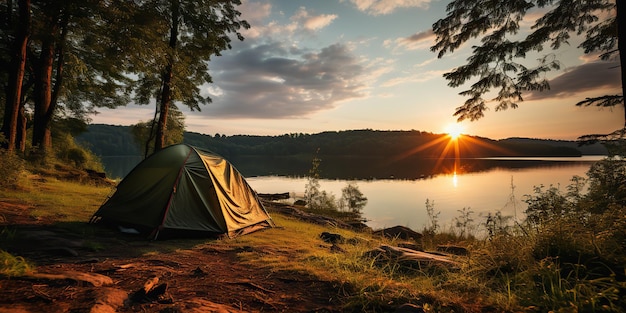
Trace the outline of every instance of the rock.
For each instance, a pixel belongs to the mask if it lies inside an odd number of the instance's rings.
[[[372,228],[368,226],[368,225],[361,221],[353,221],[355,222],[350,222],[348,223],[352,229],[362,232],[372,232]]]
[[[339,243],[343,243],[344,242],[344,238],[339,234],[331,233],[327,232],[323,232],[320,234],[320,238],[325,242],[333,244]]]
[[[374,231],[373,234],[383,237],[391,238],[395,238],[399,239],[408,240],[420,241],[423,235],[414,231],[407,227],[401,226],[395,226],[390,228],[386,228],[381,230]]]

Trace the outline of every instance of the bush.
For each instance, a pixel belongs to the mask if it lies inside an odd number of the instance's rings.
[[[0,188],[11,188],[16,186],[25,168],[24,160],[15,154],[4,149],[0,149],[0,164],[3,164],[0,167]]]
[[[342,197],[340,198],[339,205],[340,208],[348,211],[354,213],[362,213],[362,209],[367,203],[368,199],[362,193],[359,189],[356,183],[348,183],[342,190]]]
[[[79,169],[89,169],[102,172],[104,169],[100,161],[99,157],[94,154],[88,149],[76,143],[73,137],[69,133],[56,138],[56,143],[54,149],[56,159],[62,163],[71,165]]]

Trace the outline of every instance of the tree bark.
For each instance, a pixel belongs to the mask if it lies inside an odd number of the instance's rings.
[[[27,118],[25,113],[24,102],[21,102],[19,112],[17,128],[16,147],[20,152],[24,153],[26,148],[27,126]]]
[[[7,87],[5,110],[2,131],[7,141],[4,146],[10,151],[14,151],[18,134],[18,119],[21,108],[22,89],[26,60],[26,52],[29,34],[31,20],[30,15],[30,0],[20,0],[18,4],[19,10],[19,20],[17,28],[14,47],[12,53],[12,59],[9,71],[9,79]]]
[[[42,46],[39,64],[38,75],[36,73],[35,90],[35,108],[33,132],[33,146],[38,146],[41,152],[45,153],[52,147],[51,125],[58,102],[59,95],[62,85],[64,58],[63,43],[67,34],[68,16],[64,15],[60,24],[56,22],[56,18],[49,17],[50,32],[42,42]],[[60,37],[56,38],[59,28],[61,29]],[[56,71],[52,70],[56,59]],[[52,74],[55,73],[54,85],[53,86]]]
[[[53,37],[54,32],[54,26],[49,35],[43,39],[41,49],[38,65],[35,71],[35,86],[34,101],[35,107],[34,112],[32,145],[39,148],[39,150],[45,154],[51,146],[51,133],[50,126],[52,103],[52,81],[54,54],[55,51]]]
[[[164,149],[168,114],[169,116],[169,110],[171,103],[171,93],[173,73],[173,67],[175,56],[177,42],[179,23],[179,4],[178,0],[172,0],[171,5],[171,12],[172,16],[169,42],[170,54],[167,65],[162,76],[162,83],[160,111],[155,140],[155,152]]]

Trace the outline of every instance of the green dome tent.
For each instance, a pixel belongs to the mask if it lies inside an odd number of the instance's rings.
[[[181,231],[204,232],[215,234],[226,234],[231,238],[260,229],[273,226],[273,222],[256,195],[240,173],[225,159],[209,151],[183,144],[178,144],[166,148],[154,154],[137,165],[118,185],[115,191],[94,214],[90,223],[105,222],[149,233],[155,240],[160,233],[176,233]]]

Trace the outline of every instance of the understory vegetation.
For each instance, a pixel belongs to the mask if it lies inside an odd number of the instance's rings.
[[[20,179],[25,176],[25,170],[34,173],[46,172],[52,169],[61,167],[70,170],[88,170],[96,172],[104,172],[104,168],[99,157],[89,149],[76,142],[70,132],[56,132],[54,138],[55,144],[49,153],[41,154],[38,149],[29,146],[25,148],[24,152],[10,152],[5,149],[0,149],[0,178],[0,188],[12,188],[16,187]],[[0,144],[5,141],[4,137],[0,133]]]
[[[470,208],[461,209],[451,229],[442,229],[434,200],[426,200],[427,220],[419,243],[425,251],[433,251],[440,245],[453,245],[467,248],[469,255],[453,257],[460,266],[455,270],[405,269],[397,262],[379,263],[362,256],[382,243],[392,245],[400,243],[400,239],[381,239],[366,233],[306,223],[270,210],[273,218],[280,227],[233,239],[197,243],[247,247],[262,246],[279,254],[240,248],[240,261],[260,266],[306,273],[320,279],[337,282],[337,292],[345,311],[385,312],[403,303],[419,305],[426,312],[475,312],[482,311],[505,312],[622,312],[626,304],[626,173],[626,163],[620,158],[613,157],[594,163],[586,177],[573,177],[570,185],[563,190],[554,186],[537,186],[534,193],[525,197],[528,207],[523,222],[496,213],[476,218]],[[97,240],[86,221],[110,191],[110,187],[49,178],[33,182],[26,178],[38,170],[20,157],[0,153],[1,163],[18,165],[0,168],[5,171],[13,167],[14,173],[3,172],[5,176],[16,175],[11,186],[3,185],[0,189],[0,198],[16,199],[34,208],[31,213],[38,218],[52,218],[72,225],[71,231],[78,232],[97,245]],[[346,201],[343,208],[333,199],[330,209],[320,200],[317,206],[304,207],[309,213],[326,214],[346,212],[359,213],[365,197],[354,184],[342,198],[353,196],[355,202]],[[36,270],[36,265],[19,256],[0,250],[0,275],[10,277]],[[319,234],[326,230],[350,239],[351,243],[341,245],[342,252],[333,251],[320,243]],[[319,159],[314,162],[307,190],[324,199],[323,193],[316,184],[315,164],[319,165]],[[9,225],[0,228],[0,241],[11,240],[13,228]],[[341,217],[354,218],[354,215],[336,214]],[[56,163],[74,164],[65,159]]]
[[[362,193],[355,182],[348,183],[342,190],[341,198],[337,200],[334,194],[322,190],[319,182],[320,172],[319,167],[322,160],[318,157],[317,152],[312,161],[312,166],[309,172],[307,183],[305,186],[304,200],[308,208],[317,211],[324,211],[328,212],[339,211],[347,213],[355,217],[355,219],[361,219],[362,210],[366,205],[368,200]]]
[[[533,195],[526,195],[524,201],[528,205],[524,221],[516,221],[497,212],[486,216],[482,223],[475,223],[469,208],[463,208],[456,219],[455,229],[440,231],[433,201],[426,200],[426,208],[429,220],[423,231],[423,242],[431,247],[446,242],[462,243],[470,250],[471,255],[465,262],[463,272],[468,283],[492,299],[499,307],[514,311],[520,309],[543,312],[622,312],[626,306],[624,294],[626,289],[626,163],[621,157],[609,157],[592,165],[586,177],[574,176],[564,191],[556,186],[536,186]],[[468,232],[468,228],[482,231],[478,239]]]
[[[558,186],[536,186],[532,195],[525,195],[524,202],[528,205],[523,222],[497,212],[484,216],[482,221],[476,221],[470,208],[462,208],[450,229],[441,229],[434,201],[427,199],[425,204],[428,220],[422,231],[423,236],[421,244],[425,250],[435,250],[438,245],[447,244],[461,245],[470,251],[470,256],[463,260],[463,266],[460,273],[431,276],[429,284],[454,284],[456,290],[463,293],[477,293],[499,308],[514,311],[521,309],[533,311],[570,312],[621,312],[626,306],[626,202],[626,162],[620,157],[609,157],[592,165],[586,177],[574,176],[563,192]],[[317,169],[321,160],[316,157],[309,175],[306,198],[311,210],[337,210],[333,196],[319,190]],[[396,270],[392,269],[390,278],[398,279]],[[402,277],[401,281],[412,278]],[[514,189],[512,181],[512,198]]]

